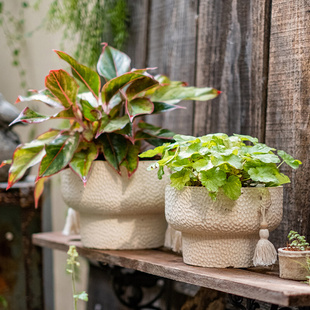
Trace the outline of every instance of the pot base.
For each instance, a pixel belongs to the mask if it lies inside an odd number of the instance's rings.
[[[229,267],[240,268],[247,268],[253,266],[253,258],[256,245],[259,239],[257,234],[243,236],[239,236],[227,238],[227,236],[213,235],[206,236],[189,234],[182,232],[183,258],[184,263],[191,265],[205,267],[225,268]]]
[[[95,214],[86,214],[80,213],[81,229],[81,238],[83,246],[90,248],[118,250],[123,250],[155,248],[162,246],[164,242],[166,223],[164,216],[161,214],[135,215],[123,215],[111,216]]]

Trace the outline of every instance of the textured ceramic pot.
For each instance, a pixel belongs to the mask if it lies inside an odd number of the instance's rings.
[[[102,249],[136,249],[155,248],[163,245],[166,226],[167,225],[164,216],[164,193],[168,178],[163,181],[158,180],[156,175],[157,171],[147,171],[146,168],[153,162],[149,161],[140,161],[137,171],[128,179],[126,169],[122,170],[122,177],[104,161],[95,161],[89,178],[85,188],[82,182],[78,176],[73,173],[69,168],[62,172],[62,191],[63,197],[68,206],[74,209],[80,213],[81,237],[83,245],[86,247]]]
[[[263,188],[242,188],[242,193],[240,197],[237,201],[233,201],[228,198],[220,191],[216,201],[213,201],[204,187],[186,187],[180,191],[167,185],[165,208],[166,218],[168,222],[173,228],[182,232],[182,245],[183,259],[185,263],[192,265],[207,267],[217,267],[222,268],[226,267],[245,268],[253,265],[253,258],[255,247],[259,239],[259,233],[261,218],[261,207],[263,200],[266,206],[266,199],[269,203],[266,215],[269,230],[274,230],[281,222],[283,210],[283,187]]]
[[[281,278],[296,280],[306,280],[310,274],[307,268],[306,269],[307,263],[307,257],[310,257],[310,251],[288,251],[283,248],[278,249],[279,265],[279,274]]]

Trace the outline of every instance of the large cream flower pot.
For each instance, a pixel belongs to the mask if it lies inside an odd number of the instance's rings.
[[[259,234],[261,218],[261,208],[262,202],[267,205],[266,216],[269,230],[274,230],[281,223],[283,208],[283,187],[263,188],[242,188],[242,194],[237,201],[233,201],[228,198],[221,192],[219,193],[216,201],[213,201],[204,187],[186,187],[180,191],[170,186],[166,186],[166,204],[165,209],[167,221],[173,228],[182,232],[182,243],[183,259],[186,264],[208,267],[218,267],[222,268],[226,267],[245,268],[253,265],[252,261],[254,253],[255,247],[259,239]]]
[[[279,274],[281,278],[296,280],[306,280],[310,274],[307,268],[307,257],[310,258],[310,251],[288,251],[283,248],[278,249],[279,265]]]
[[[80,178],[69,169],[63,171],[62,178],[62,191],[63,197],[68,206],[74,209],[80,213],[81,236],[82,242],[85,247],[104,249],[136,249],[155,248],[163,245],[166,226],[167,225],[164,216],[164,193],[168,178],[164,181],[157,180],[156,171],[149,172],[145,169],[153,162],[147,161],[140,161],[137,171],[128,179],[126,170],[122,170],[122,177],[118,174],[104,161],[95,161],[89,178],[85,188]]]

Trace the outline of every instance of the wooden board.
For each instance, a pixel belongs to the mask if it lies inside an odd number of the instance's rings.
[[[306,235],[310,241],[310,232],[309,228],[310,222],[310,131],[310,61],[310,2],[300,0],[292,1],[274,0],[272,4],[272,16],[270,46],[270,58],[266,131],[266,144],[285,151],[302,161],[303,165],[295,172],[284,164],[282,167],[284,172],[290,176],[292,183],[285,186],[284,195],[284,214],[283,221],[280,226],[273,234],[276,245],[285,245],[287,233],[292,229]]]
[[[196,29],[197,1],[179,0],[166,0],[162,1],[152,1],[151,6],[149,20],[148,50],[147,59],[147,67],[158,67],[156,73],[164,74],[175,80],[185,81],[194,86],[195,80],[196,52]],[[192,134],[193,120],[193,102],[189,101],[180,104],[188,109],[177,110],[156,116],[146,117],[146,121],[163,127],[182,134]]]
[[[90,249],[84,248],[79,240],[79,236],[64,236],[58,232],[53,232],[49,233],[33,234],[33,242],[37,245],[67,252],[69,245],[75,245],[80,255],[90,259],[133,269],[163,277],[220,291],[266,302],[286,306],[303,306],[310,305],[310,286],[306,284],[293,281],[280,279],[275,272],[268,268],[263,269],[253,268],[251,270],[233,269],[204,268],[191,266],[184,264],[181,257],[175,254],[158,250],[112,251]]]
[[[203,87],[211,86],[223,92],[219,97],[206,103],[196,102],[195,108],[194,135],[200,135],[217,132],[249,134],[258,137],[260,141],[264,141],[267,72],[268,66],[268,40],[269,12],[270,0],[260,1],[250,0],[212,0],[210,1],[200,1],[199,10],[197,61],[197,86]]]
[[[145,68],[146,66],[147,51],[148,41],[148,24],[149,10],[149,0],[136,0],[134,1],[128,1],[129,13],[130,13],[129,28],[129,38],[125,48],[125,52],[131,57],[132,62],[131,64],[132,68]]]

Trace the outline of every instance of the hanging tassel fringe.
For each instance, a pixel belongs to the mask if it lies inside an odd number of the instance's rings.
[[[168,224],[168,226],[165,235],[165,241],[164,246],[170,249],[175,252],[180,253],[182,252],[182,234],[181,232],[174,229]]]
[[[260,209],[262,216],[262,221],[260,226],[261,228],[259,232],[260,239],[257,244],[256,247],[254,254],[253,261],[254,266],[267,266],[271,265],[275,263],[277,259],[277,252],[273,244],[268,240],[269,236],[268,225],[266,218],[266,209],[268,209],[271,204],[270,198],[270,194],[265,200],[266,201],[262,200],[261,211]]]
[[[74,210],[71,208],[69,208],[68,211],[64,228],[62,232],[62,234],[67,236],[70,235],[79,234],[80,232],[80,224],[79,213]]]

